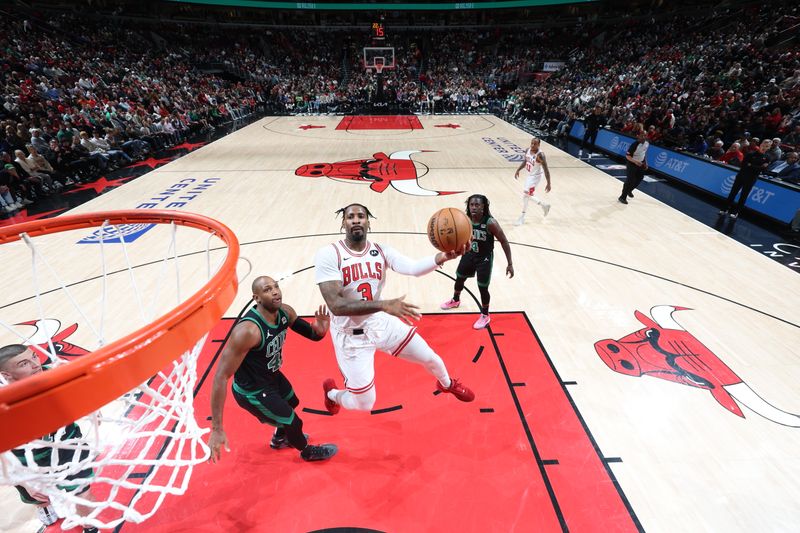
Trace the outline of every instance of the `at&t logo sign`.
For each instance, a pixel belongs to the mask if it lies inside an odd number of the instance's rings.
[[[748,197],[749,201],[760,204],[765,205],[775,193],[760,187],[754,186]],[[720,187],[724,197],[727,196],[731,191],[735,179],[735,175],[730,175],[723,180]]]
[[[721,184],[721,190],[724,195],[728,195],[732,188],[733,184],[735,180],[735,175],[730,175],[724,179]]]
[[[679,175],[684,173],[690,165],[690,163],[677,157],[670,156],[667,152],[662,150],[657,155],[654,160],[654,166],[658,168],[665,168],[670,170],[674,173]]]
[[[619,145],[620,140],[618,136],[614,135],[610,141],[610,147],[612,150],[617,148]]]

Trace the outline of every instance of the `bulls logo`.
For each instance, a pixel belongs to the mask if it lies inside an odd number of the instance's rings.
[[[77,323],[70,326],[61,331],[61,322],[56,319],[43,319],[41,320],[28,321],[16,324],[20,326],[32,326],[36,329],[26,340],[24,344],[31,347],[40,354],[50,359],[53,354],[59,358],[68,360],[77,357],[88,354],[88,350],[67,341],[70,336],[74,334],[78,327]],[[52,362],[48,360],[44,363]]]
[[[650,376],[710,391],[716,401],[732,413],[745,418],[739,404],[776,423],[791,427],[800,427],[800,416],[782,410],[768,403],[739,378],[724,362],[676,322],[672,315],[676,311],[687,309],[682,307],[662,305],[650,309],[651,318],[638,311],[634,315],[645,327],[617,340],[608,339],[595,342],[595,349],[605,364],[616,372],[631,376]]]
[[[363,182],[368,183],[371,190],[380,193],[384,192],[389,186],[402,193],[418,196],[433,196],[455,194],[463,191],[435,191],[424,189],[418,183],[417,169],[410,155],[423,151],[413,150],[393,152],[388,156],[382,152],[375,153],[371,159],[353,160],[334,163],[319,163],[302,165],[296,169],[295,174],[299,176],[316,178],[321,177],[351,182]]]

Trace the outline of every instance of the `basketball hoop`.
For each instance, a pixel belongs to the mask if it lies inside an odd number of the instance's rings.
[[[98,339],[98,348],[67,363],[57,354],[52,340],[34,342],[30,337],[21,337],[18,342],[51,359],[53,368],[0,388],[0,483],[24,486],[47,496],[59,515],[66,517],[65,529],[76,525],[112,528],[125,520],[139,522],[153,515],[167,494],[181,495],[187,488],[193,466],[208,459],[209,451],[201,437],[209,430],[198,427],[193,410],[196,363],[207,333],[217,324],[237,294],[238,239],[223,223],[200,215],[176,211],[132,210],[61,216],[0,228],[0,245],[12,246],[3,257],[11,262],[26,250],[17,240],[27,244],[33,261],[32,275],[40,323],[57,322],[44,315],[45,296],[56,292],[60,301],[70,301]],[[49,264],[44,254],[53,248],[53,234],[58,234],[61,249],[70,232],[97,229],[102,267],[101,316],[105,316],[107,284],[114,288],[130,279],[143,324],[114,326],[125,333],[112,343],[104,340],[104,322],[92,324],[76,292]],[[126,237],[130,228],[158,229],[146,237],[154,241],[167,231],[169,244],[164,258],[131,266]],[[188,242],[204,243],[205,257],[196,252],[178,255],[177,226],[189,235]],[[177,286],[175,308],[165,302],[163,282],[173,264]],[[179,276],[179,257],[184,264],[206,260],[206,269],[196,267],[190,273],[207,272],[207,281],[197,280],[197,276]],[[212,268],[211,239],[217,237],[228,251],[217,268]],[[41,287],[38,270],[43,264],[62,287]],[[125,268],[109,271],[119,257],[105,251],[109,244],[122,246]],[[83,437],[65,438],[64,428],[77,420]],[[134,268],[154,271],[153,280],[136,280]],[[49,449],[50,464],[37,464],[36,454]],[[122,302],[135,309],[132,293],[123,292]],[[89,274],[90,250],[80,253]],[[137,247],[139,254],[150,253],[154,247],[147,244]],[[146,297],[153,297],[150,315],[144,305]],[[184,285],[192,295],[182,301],[181,292]],[[0,326],[18,336],[12,326],[0,321]],[[76,506],[92,509],[80,517]],[[135,321],[136,312],[129,312],[124,321]],[[99,275],[83,281],[100,284]],[[92,472],[94,477],[77,477],[77,473]],[[63,489],[65,485],[78,487],[70,492]],[[71,458],[63,461],[65,450]]]
[[[381,47],[365,47],[363,50],[363,65],[366,70],[374,70],[379,76],[384,70],[395,69],[395,51],[394,47],[386,46]]]

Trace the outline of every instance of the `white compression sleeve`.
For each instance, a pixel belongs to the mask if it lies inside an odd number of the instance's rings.
[[[418,260],[413,260],[399,253],[393,249],[388,247],[384,247],[388,263],[391,269],[401,274],[415,276],[421,276],[429,273],[435,270],[440,266],[436,262],[436,255],[431,256]]]

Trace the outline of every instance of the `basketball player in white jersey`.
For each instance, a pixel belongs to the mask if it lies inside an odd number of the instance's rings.
[[[389,269],[402,274],[419,276],[432,272],[445,262],[464,254],[468,244],[457,251],[445,252],[414,261],[388,246],[367,241],[371,212],[362,204],[352,204],[336,212],[342,213],[345,238],[320,249],[315,258],[316,281],[332,316],[330,331],[339,368],[344,378],[344,388],[338,389],[333,379],[326,379],[323,384],[325,405],[330,414],[335,414],[342,408],[367,411],[372,409],[376,399],[374,368],[374,353],[379,350],[401,359],[420,364],[437,379],[436,387],[439,391],[452,394],[461,401],[471,402],[475,393],[450,376],[443,361],[416,332],[412,322],[421,316],[416,305],[404,301],[404,296],[386,301],[380,298]]]
[[[535,196],[535,190],[544,175],[546,181],[545,192],[550,192],[551,188],[551,179],[544,152],[540,151],[540,145],[541,141],[537,138],[533,136],[530,147],[526,152],[523,161],[515,172],[515,179],[518,179],[521,170],[525,169],[527,174],[526,181],[523,191],[523,207],[520,217],[515,221],[514,225],[518,226],[524,224],[527,208],[530,201],[536,203],[542,207],[545,218],[549,212],[551,205]]]

